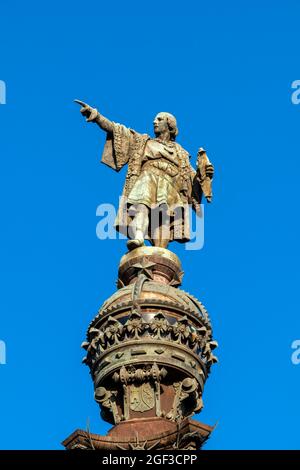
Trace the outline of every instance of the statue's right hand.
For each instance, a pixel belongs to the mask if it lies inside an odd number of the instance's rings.
[[[98,115],[98,112],[96,108],[93,108],[87,104],[82,101],[78,100],[73,100],[77,103],[78,103],[81,107],[80,111],[82,115],[86,117],[86,121],[89,122],[91,122],[95,120]]]

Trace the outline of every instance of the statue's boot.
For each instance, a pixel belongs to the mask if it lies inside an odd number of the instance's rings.
[[[144,239],[142,238],[140,239],[136,239],[128,240],[127,242],[127,246],[130,251],[139,247],[143,246],[144,244]]]
[[[144,245],[144,231],[139,229],[138,228],[135,232],[135,238],[127,241],[127,246],[130,251],[136,248],[140,247]]]

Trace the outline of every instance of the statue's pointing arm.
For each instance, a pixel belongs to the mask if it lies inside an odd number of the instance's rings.
[[[79,100],[75,100],[75,102],[81,105],[81,107],[80,111],[82,115],[86,117],[86,121],[89,122],[94,122],[98,124],[100,128],[108,133],[113,133],[113,123],[109,120],[100,114],[96,108],[93,108],[87,104]]]
[[[94,122],[103,130],[108,134],[102,156],[102,162],[118,172],[129,160],[131,152],[132,143],[137,133],[129,129],[124,126],[111,121],[99,113],[97,109],[91,107],[87,104],[79,100],[75,100],[81,107],[80,111],[82,115],[86,117],[86,122]]]

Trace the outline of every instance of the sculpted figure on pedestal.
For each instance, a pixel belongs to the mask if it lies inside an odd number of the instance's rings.
[[[155,138],[139,133],[134,130],[113,122],[103,116],[94,108],[79,100],[74,100],[81,105],[81,112],[88,122],[94,122],[108,134],[101,161],[118,172],[127,163],[128,168],[120,206],[115,225],[117,230],[129,237],[127,244],[130,250],[144,245],[144,240],[148,238],[153,246],[166,248],[170,241],[187,242],[190,238],[189,205],[200,214],[200,205],[203,194],[209,203],[212,199],[212,181],[214,169],[204,150],[200,147],[197,157],[197,170],[191,166],[189,153],[175,141],[178,131],[176,120],[172,114],[164,112],[158,113],[153,122]]]

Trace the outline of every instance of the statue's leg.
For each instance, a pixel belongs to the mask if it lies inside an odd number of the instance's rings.
[[[168,209],[166,205],[161,205],[156,212],[155,222],[154,224],[151,216],[151,227],[153,226],[154,228],[153,245],[159,247],[166,248],[170,240],[170,218],[168,214]]]
[[[162,225],[156,229],[155,234],[153,241],[154,246],[158,247],[167,248],[168,245],[170,240],[169,233],[169,227],[166,223],[166,225]]]
[[[149,210],[147,206],[143,204],[138,204],[135,209],[135,213],[131,227],[132,233],[132,238],[126,243],[130,251],[136,248],[144,245],[144,240],[146,235],[148,231],[149,219]]]

